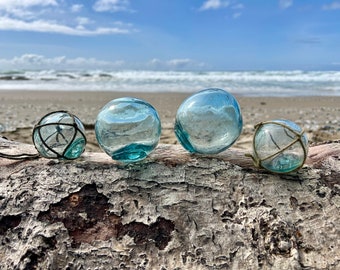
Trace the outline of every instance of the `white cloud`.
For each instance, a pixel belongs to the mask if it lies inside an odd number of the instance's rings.
[[[126,11],[130,10],[129,8],[130,4],[129,0],[97,0],[93,6],[93,9],[98,12],[104,12],[108,11],[115,12],[122,11]]]
[[[204,63],[198,62],[188,58],[182,58],[172,59],[165,61],[160,60],[160,59],[155,58],[151,60],[148,62],[147,67],[152,68],[163,69],[167,70],[168,69],[178,70],[189,69],[195,69],[204,67],[205,65]]]
[[[71,11],[75,13],[76,13],[81,11],[83,7],[83,5],[79,4],[75,4],[71,6]]]
[[[200,9],[201,11],[213,9],[219,9],[224,7],[228,7],[230,4],[230,2],[229,1],[217,0],[206,0],[202,5]]]
[[[39,7],[58,6],[58,2],[55,0],[1,0],[0,3],[0,11],[2,11],[9,15],[12,15],[22,17],[32,16],[33,14],[30,8]]]
[[[11,59],[0,59],[0,65],[3,67],[8,68],[6,67],[22,68],[24,69],[28,67],[34,68],[35,67],[39,67],[43,65],[61,64],[65,61],[65,57],[61,57],[51,58],[49,59],[44,57],[44,56],[32,54],[26,54],[19,57],[15,57]]]
[[[322,9],[325,10],[335,10],[340,9],[340,3],[339,1],[335,1],[329,4],[323,5]]]
[[[0,70],[54,70],[86,70],[84,69],[93,70],[97,69],[114,70],[125,70],[129,69],[146,70],[197,70],[207,69],[206,63],[196,61],[188,58],[176,58],[168,60],[161,60],[156,58],[145,62],[127,62],[123,60],[110,61],[87,57],[69,58],[65,56],[49,57],[36,54],[26,54],[8,59],[0,59]]]
[[[153,59],[149,61],[149,65],[153,66],[157,66],[162,64],[162,61],[156,58]]]
[[[78,24],[79,25],[83,25],[92,24],[93,22],[92,20],[86,17],[77,17],[76,20]]]
[[[93,58],[85,58],[81,57],[75,58],[68,58],[64,56],[61,56],[49,58],[41,55],[31,54],[24,54],[24,55],[10,59],[0,59],[0,66],[3,68],[26,69],[67,69],[102,68],[118,68],[124,65],[125,62],[120,60],[116,61],[106,61],[100,60]]]
[[[180,58],[167,60],[153,59],[148,62],[135,63],[129,63],[122,60],[110,61],[101,60],[94,58],[76,57],[78,58],[69,58],[65,56],[50,57],[34,54],[24,54],[24,55],[10,59],[0,59],[0,69],[27,69],[31,70],[38,69],[52,69],[56,70],[60,69],[64,70],[71,69],[144,69],[171,70],[197,70],[207,67],[204,63],[187,58]]]
[[[279,7],[282,9],[286,9],[293,5],[293,0],[279,0]]]
[[[206,0],[202,5],[199,10],[202,11],[212,10],[216,10],[224,8],[227,8],[233,11],[230,12],[233,12],[232,17],[233,18],[235,19],[241,16],[242,14],[241,10],[244,9],[244,5],[242,3],[238,3],[237,1],[215,0]]]
[[[131,33],[133,30],[131,24],[111,21],[100,24],[95,21],[94,17],[81,16],[86,13],[81,10],[85,7],[81,4],[71,4],[64,0],[0,0],[0,30],[9,31],[26,31],[46,33],[53,33],[69,35],[84,36],[106,35],[123,34]],[[128,7],[129,0],[96,0],[95,3],[104,10],[106,6],[109,10],[116,9],[122,9]],[[73,16],[75,12],[79,16]]]
[[[57,6],[58,4],[56,0],[1,0],[0,3],[0,9],[7,9],[23,7],[42,6],[48,6],[52,5],[53,6]]]
[[[98,27],[94,29],[88,29],[73,27],[66,25],[61,24],[54,21],[41,20],[25,21],[18,19],[14,19],[6,17],[0,17],[0,30],[4,30],[8,31],[9,30],[20,31],[43,32],[54,33],[70,35],[87,36],[101,35],[118,34],[126,34],[132,32],[128,25],[126,28],[122,27]]]
[[[182,68],[187,66],[193,64],[193,61],[191,59],[185,58],[187,59],[174,59],[170,60],[167,62],[169,66],[171,66],[177,68]]]
[[[95,58],[89,58],[77,57],[79,58],[68,59],[67,58],[63,64],[68,67],[72,67],[81,68],[87,67],[94,68],[94,67],[99,68],[115,68],[123,66],[125,62],[121,60],[113,61],[114,62],[99,60]]]
[[[242,12],[240,12],[244,9],[244,5],[242,3],[238,3],[231,6],[231,7],[234,11],[233,15],[231,16],[235,19],[239,18],[242,14]]]

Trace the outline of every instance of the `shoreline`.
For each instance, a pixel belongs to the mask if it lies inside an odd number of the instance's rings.
[[[28,89],[0,89],[0,96],[7,96],[12,95],[16,93],[24,95],[29,94],[35,94],[42,93],[43,95],[52,94],[52,96],[60,96],[60,94],[64,94],[69,93],[74,94],[78,93],[81,94],[90,95],[96,93],[103,95],[109,94],[120,95],[130,94],[141,95],[164,95],[190,95],[205,89],[210,88],[208,87],[206,88],[198,88],[197,91],[174,91],[170,90],[162,91],[151,91],[117,90],[88,90],[66,89],[40,89],[36,90]],[[262,94],[251,94],[239,93],[231,91],[230,89],[218,87],[211,87],[212,88],[218,88],[223,89],[227,91],[236,97],[241,98],[298,98],[340,98],[340,95],[323,94],[317,95],[309,95],[297,94],[291,93],[290,95],[286,95]]]
[[[87,128],[87,135],[89,143],[88,151],[99,151],[94,135],[93,126],[99,110],[108,102],[113,99],[126,96],[131,96],[144,99],[156,108],[162,121],[162,132],[161,143],[177,144],[177,140],[173,132],[173,127],[176,111],[185,98],[193,93],[184,93],[164,92],[160,93],[138,92],[111,92],[105,91],[101,92],[79,91],[34,91],[26,90],[20,91],[0,90],[0,136],[4,136],[10,139],[28,143],[32,143],[31,136],[32,128],[44,115],[50,112],[60,110],[67,110],[79,117]],[[243,131],[239,139],[233,147],[247,148],[251,147],[253,128],[258,122],[276,119],[290,119],[305,129],[311,143],[340,139],[340,97],[334,96],[267,97],[251,97],[235,95],[240,105],[243,117],[244,126]]]

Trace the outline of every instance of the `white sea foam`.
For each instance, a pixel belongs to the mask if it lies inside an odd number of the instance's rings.
[[[183,71],[106,71],[100,70],[72,71],[42,70],[40,71],[6,71],[0,72],[0,90],[56,90],[113,91],[168,92],[194,92],[206,88],[213,87],[222,88],[236,94],[252,96],[265,95],[277,96],[308,95],[323,95],[340,96],[340,71],[334,71],[226,71],[213,71],[209,72]]]

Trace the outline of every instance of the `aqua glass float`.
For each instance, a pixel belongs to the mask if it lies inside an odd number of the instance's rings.
[[[136,162],[144,159],[157,145],[159,141],[161,133],[161,123],[157,111],[148,103],[140,99],[128,97],[115,99],[106,104],[99,113],[95,125],[95,131],[97,140],[101,148],[114,160],[125,163]]]
[[[48,158],[70,159],[70,160],[78,158],[84,151],[86,143],[85,130],[83,125],[79,118],[68,112],[64,111],[58,111],[47,114],[43,117],[34,128],[32,138],[33,136],[33,142],[37,150],[41,156]]]
[[[302,129],[294,122],[287,120],[274,120],[272,121],[262,122],[255,126],[256,129],[253,140],[253,158],[255,165],[276,173],[288,173],[297,170],[302,167],[307,157],[308,147],[308,138]]]
[[[216,88],[210,88],[196,93],[187,98],[180,106],[177,112],[174,130],[177,138],[185,149],[192,153],[207,154],[216,154],[225,150],[231,146],[237,139],[241,133],[243,124],[242,117],[239,105],[234,96],[224,90]]]

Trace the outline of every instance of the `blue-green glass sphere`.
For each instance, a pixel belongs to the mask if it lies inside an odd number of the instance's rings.
[[[157,145],[159,141],[161,133],[161,123],[157,111],[148,103],[140,99],[127,97],[112,100],[102,108],[97,117],[95,125],[95,131],[97,140],[101,148],[113,159],[120,162],[127,163],[143,160]]]
[[[84,151],[86,143],[85,130],[83,125],[79,118],[68,112],[64,111],[57,111],[48,114],[42,118],[34,128],[33,133],[33,142],[37,150],[41,156],[48,158],[70,159],[70,160],[78,158]]]
[[[196,93],[187,98],[180,106],[177,112],[175,123],[175,133],[179,141],[185,149],[192,153],[209,154],[216,154],[225,150],[231,146],[237,139],[241,133],[243,124],[242,117],[239,105],[235,97],[223,89],[211,88]]]
[[[302,128],[292,121],[286,120],[275,120],[271,121],[263,122],[256,126],[253,142],[253,154],[254,160],[258,163],[257,165],[270,171],[277,173],[287,173],[298,169],[303,165],[306,158],[307,158],[308,146],[308,139]]]

